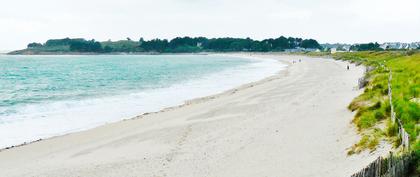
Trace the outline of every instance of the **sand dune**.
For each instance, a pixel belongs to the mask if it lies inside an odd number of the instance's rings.
[[[207,177],[226,176],[235,177],[254,176],[301,177],[331,177],[348,176],[360,169],[386,150],[372,154],[368,153],[347,157],[346,150],[360,138],[351,124],[353,114],[345,108],[361,91],[356,89],[357,81],[363,74],[363,68],[352,65],[350,71],[346,70],[347,63],[326,59],[272,55],[258,55],[258,57],[274,58],[289,64],[288,68],[273,77],[226,92],[222,94],[202,99],[194,100],[183,106],[139,117],[135,119],[106,125],[90,130],[54,138],[0,152],[0,176],[84,176],[96,176],[100,177],[111,176],[128,176]],[[303,60],[293,64],[298,58]]]

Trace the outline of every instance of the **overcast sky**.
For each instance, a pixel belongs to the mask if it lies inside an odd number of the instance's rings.
[[[313,38],[323,43],[329,42],[356,43],[374,41],[383,42],[394,41],[409,42],[420,41],[420,0],[316,0],[253,0],[111,0],[0,0],[0,50],[9,50],[23,48],[30,42],[44,42],[49,38],[81,37],[89,39],[106,40],[110,39],[115,40],[129,37],[136,40],[142,37],[146,39],[157,38],[172,38],[176,36],[237,37],[250,37],[256,39],[280,37],[280,35],[307,38]]]

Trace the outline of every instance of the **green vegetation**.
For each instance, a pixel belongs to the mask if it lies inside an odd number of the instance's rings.
[[[366,44],[360,44],[352,45],[350,48],[350,50],[355,51],[379,51],[383,50],[378,43],[368,43]]]
[[[117,52],[124,52],[128,53],[133,52],[143,52],[143,50],[137,46],[139,46],[139,44],[137,41],[127,40],[121,40],[119,41],[109,41],[101,42],[102,48],[103,46],[103,51],[104,53]]]
[[[329,57],[331,53],[330,52],[322,51],[318,52],[314,51],[310,52],[297,52],[293,54],[302,55],[314,57]]]
[[[355,153],[359,153],[364,150],[367,149],[368,149],[371,151],[375,150],[378,144],[381,137],[382,135],[383,137],[383,131],[382,131],[379,129],[373,129],[370,134],[366,134],[362,136],[361,140],[356,144],[352,146],[350,150],[348,151],[348,155],[351,155]]]
[[[374,67],[366,73],[367,85],[363,94],[353,100],[349,107],[350,110],[357,111],[354,121],[358,129],[362,134],[362,139],[350,149],[349,154],[357,153],[365,149],[374,149],[380,139],[386,139],[393,142],[396,147],[401,143],[397,137],[398,133],[398,126],[390,121],[390,108],[388,94],[388,81],[389,71],[385,68],[389,68],[392,72],[392,101],[395,108],[396,115],[401,121],[404,128],[410,136],[411,149],[415,152],[417,159],[420,159],[420,70],[420,52],[416,51],[367,51],[361,52],[337,53],[333,55],[334,58],[363,64]]]
[[[32,43],[28,44],[27,49],[13,52],[10,54],[33,54],[49,52],[56,52],[67,53],[71,52],[78,53],[115,53],[122,52],[126,53],[141,52],[174,53],[214,52],[254,51],[256,52],[279,51],[283,51],[289,49],[303,48],[304,49],[320,49],[322,48],[318,42],[314,39],[288,38],[282,36],[275,39],[267,39],[260,41],[247,38],[214,38],[210,39],[203,37],[198,37],[194,38],[188,37],[178,37],[171,40],[161,39],[153,39],[146,42],[142,37],[137,42],[127,38],[127,40],[113,41],[98,42],[94,40],[87,40],[80,38],[72,39],[68,38],[60,39],[54,39],[48,40],[45,44],[37,43]]]

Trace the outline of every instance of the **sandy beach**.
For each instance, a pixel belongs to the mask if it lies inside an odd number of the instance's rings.
[[[47,177],[64,176],[99,177],[135,176],[148,177],[217,177],[221,176],[240,177],[248,176],[281,177],[346,177],[361,169],[377,157],[386,153],[386,147],[373,153],[365,152],[357,155],[347,156],[347,150],[360,138],[351,122],[355,114],[346,109],[351,100],[363,91],[357,89],[357,79],[363,76],[364,67],[350,65],[350,70],[346,70],[347,63],[328,59],[270,54],[253,54],[252,57],[273,58],[288,64],[287,68],[273,77],[216,95],[190,101],[184,105],[137,117],[133,119],[107,125],[81,132],[53,138],[6,150],[0,151],[0,176],[11,177],[24,176]]]

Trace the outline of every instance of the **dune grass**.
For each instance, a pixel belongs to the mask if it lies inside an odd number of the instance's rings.
[[[366,73],[367,84],[363,94],[353,100],[348,108],[353,111],[357,111],[356,115],[353,121],[362,135],[362,139],[354,146],[350,149],[349,154],[359,152],[365,149],[374,150],[381,139],[386,139],[392,142],[396,147],[400,143],[397,137],[398,133],[398,129],[396,124],[390,122],[390,110],[388,94],[388,79],[389,71],[385,68],[389,68],[392,72],[392,78],[393,103],[397,117],[400,118],[405,129],[409,133],[411,147],[420,157],[420,143],[419,139],[420,129],[420,66],[420,52],[416,51],[383,51],[377,52],[369,51],[367,52],[355,52],[337,53],[333,55],[334,58],[359,63],[368,66],[373,66],[374,69]],[[377,127],[385,127],[382,129]]]

